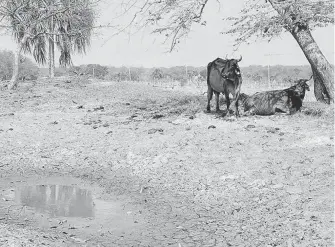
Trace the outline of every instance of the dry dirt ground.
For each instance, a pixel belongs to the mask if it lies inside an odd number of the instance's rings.
[[[195,246],[332,246],[334,241],[334,124],[332,108],[317,108],[317,103],[306,103],[301,113],[290,116],[283,114],[271,116],[243,116],[239,118],[224,118],[219,115],[204,113],[206,95],[199,96],[153,87],[139,83],[54,81],[46,83],[22,84],[16,92],[0,91],[0,246],[174,246],[178,247]],[[74,185],[91,190],[96,199],[112,204],[95,219],[59,218],[37,212],[13,199],[16,188],[35,184],[53,184]]]

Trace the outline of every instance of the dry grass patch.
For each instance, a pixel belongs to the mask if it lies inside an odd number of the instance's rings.
[[[334,104],[332,104],[328,105],[320,102],[304,102],[304,106],[302,110],[302,112],[304,115],[316,117],[320,117],[330,119],[334,119]]]

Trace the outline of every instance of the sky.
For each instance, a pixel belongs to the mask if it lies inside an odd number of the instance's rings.
[[[90,48],[85,55],[74,55],[73,58],[74,65],[87,64],[98,64],[110,66],[163,67],[167,67],[184,65],[191,66],[205,66],[211,61],[218,57],[236,57],[243,56],[240,66],[257,65],[304,65],[308,63],[300,48],[292,36],[288,33],[284,33],[279,37],[274,39],[270,42],[264,41],[259,41],[255,43],[241,45],[236,52],[233,45],[234,37],[219,33],[228,28],[226,23],[222,21],[222,17],[227,17],[228,14],[238,14],[243,5],[243,0],[221,0],[221,7],[216,0],[210,0],[205,9],[203,19],[207,21],[207,26],[194,25],[187,39],[182,40],[175,51],[167,52],[170,44],[162,44],[162,38],[158,36],[154,36],[150,34],[150,30],[145,30],[131,36],[124,34],[113,36],[114,30],[110,29],[99,30],[97,34],[93,36]],[[329,62],[334,63],[334,26],[314,30],[312,34],[317,43]],[[97,23],[103,25],[112,21],[115,14],[113,10],[115,6],[109,3],[112,1],[104,0],[106,1],[99,6],[100,16]],[[0,49],[14,50],[16,45],[10,36],[0,35]]]

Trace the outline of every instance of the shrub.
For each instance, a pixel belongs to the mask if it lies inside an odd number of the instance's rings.
[[[39,74],[39,69],[37,65],[30,59],[22,56],[21,61],[21,63],[19,67],[19,79],[22,80],[35,80],[38,78]],[[8,51],[4,50],[6,51],[0,51],[0,80],[8,80],[11,78],[13,69],[13,62],[14,56],[12,52]]]

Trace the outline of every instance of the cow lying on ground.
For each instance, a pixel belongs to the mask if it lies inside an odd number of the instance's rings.
[[[250,96],[243,93],[240,94],[239,100],[244,107],[244,112],[247,112],[251,114],[262,115],[271,115],[279,112],[292,114],[301,109],[303,99],[304,99],[306,91],[307,89],[309,92],[309,87],[306,82],[309,80],[301,79],[297,81],[295,85],[289,88],[282,90],[274,90],[270,91],[258,92]]]

